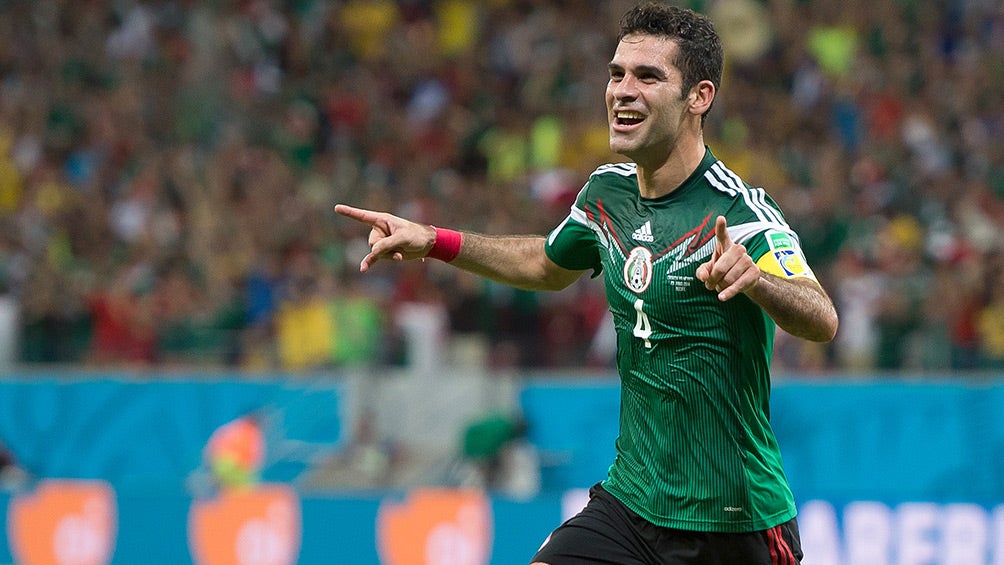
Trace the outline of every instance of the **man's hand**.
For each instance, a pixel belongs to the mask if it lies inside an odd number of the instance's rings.
[[[388,213],[372,211],[339,204],[333,209],[337,213],[370,226],[371,230],[368,239],[371,250],[360,262],[360,272],[365,272],[380,259],[391,259],[397,261],[408,260],[426,257],[435,242],[436,232],[433,227],[409,221]]]
[[[696,277],[705,284],[706,288],[718,291],[718,297],[720,301],[726,301],[736,296],[740,293],[749,291],[755,287],[760,279],[761,271],[746,252],[745,247],[732,241],[728,233],[726,219],[722,216],[717,216],[715,227],[717,244],[710,260],[699,266],[696,272]]]

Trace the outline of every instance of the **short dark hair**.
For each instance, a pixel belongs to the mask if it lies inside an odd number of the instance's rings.
[[[617,38],[618,43],[627,35],[640,34],[666,37],[676,41],[679,47],[679,53],[673,64],[681,71],[683,80],[681,96],[686,96],[692,87],[702,80],[711,80],[717,91],[721,81],[724,56],[721,41],[710,19],[703,15],[688,9],[664,4],[660,2],[644,2],[627,11],[620,20],[620,32]]]

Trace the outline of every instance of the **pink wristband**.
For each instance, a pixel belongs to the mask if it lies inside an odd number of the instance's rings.
[[[436,231],[436,238],[432,247],[426,256],[428,257],[441,260],[448,263],[455,259],[459,254],[463,240],[463,236],[461,232],[453,230],[440,228],[432,226]]]

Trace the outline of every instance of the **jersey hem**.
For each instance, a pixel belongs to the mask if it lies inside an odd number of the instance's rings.
[[[682,530],[715,533],[747,533],[767,530],[781,524],[786,523],[797,516],[797,510],[793,508],[785,509],[777,513],[754,520],[734,521],[724,522],[700,520],[688,520],[665,518],[654,516],[642,508],[636,506],[609,488],[607,481],[603,481],[602,486],[613,496],[628,508],[650,523],[659,527]]]

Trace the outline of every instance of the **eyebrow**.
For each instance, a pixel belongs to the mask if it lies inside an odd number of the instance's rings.
[[[661,77],[667,76],[665,70],[657,66],[651,65],[638,65],[632,68],[635,74],[652,74]],[[619,70],[625,70],[623,66],[614,62],[610,62],[608,65],[608,71]]]

